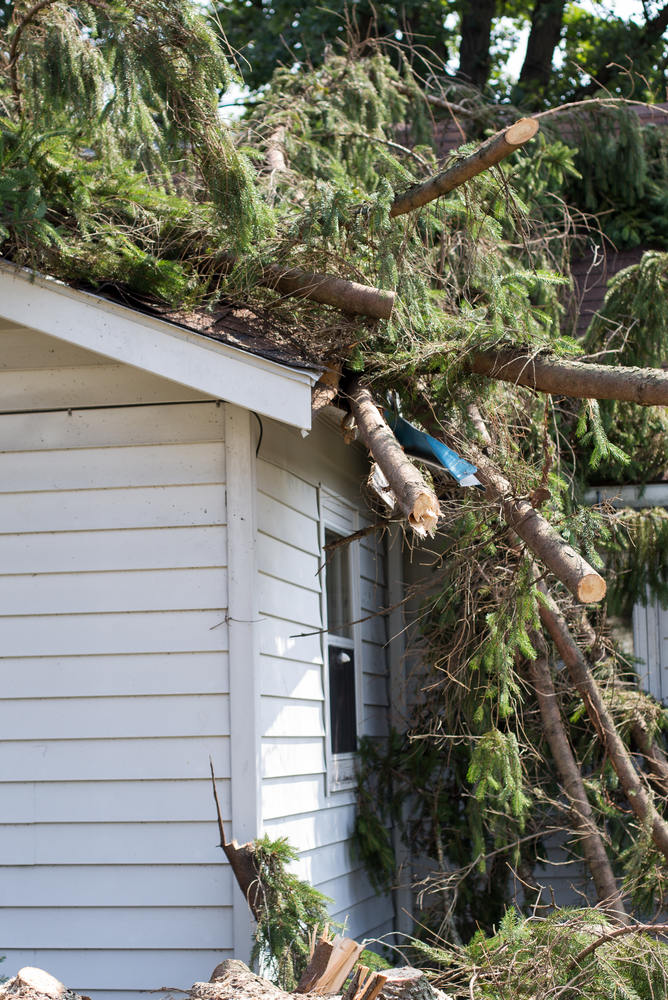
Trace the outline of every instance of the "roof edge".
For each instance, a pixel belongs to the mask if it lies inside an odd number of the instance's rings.
[[[112,359],[143,370],[307,431],[311,426],[311,389],[320,374],[305,369],[296,369],[206,337],[165,320],[142,313],[93,293],[76,289],[58,280],[0,259],[0,315],[7,319]]]

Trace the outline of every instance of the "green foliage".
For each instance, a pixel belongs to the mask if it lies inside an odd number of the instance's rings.
[[[664,508],[649,508],[640,510],[624,509],[617,512],[610,522],[610,534],[604,545],[605,559],[610,579],[608,606],[612,614],[630,615],[634,604],[639,603],[644,605],[650,600],[659,600],[664,607],[668,605],[668,514]]]
[[[309,936],[316,927],[322,931],[329,922],[327,905],[331,900],[289,871],[289,866],[297,860],[298,854],[285,837],[272,840],[266,836],[255,842],[255,860],[260,884],[263,888],[266,910],[256,929],[252,960],[260,963],[263,973],[287,991],[293,991],[308,962],[309,952]]]
[[[668,987],[668,947],[653,935],[634,931],[608,941],[600,941],[616,928],[598,909],[557,910],[547,918],[523,918],[515,909],[508,909],[496,932],[489,937],[480,931],[465,948],[434,945],[425,950],[425,958],[441,967],[438,983],[457,996],[469,996],[475,1000],[501,1000],[508,996],[529,1000],[536,998],[581,996],[591,1000],[652,1000],[665,994]],[[599,944],[590,954],[582,955],[592,944]]]

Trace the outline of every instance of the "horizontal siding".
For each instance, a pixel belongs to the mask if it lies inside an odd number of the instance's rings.
[[[77,788],[72,788],[72,781],[62,780],[42,781],[5,781],[0,783],[0,800],[3,804],[3,813],[12,825],[34,823],[88,823],[206,822],[212,820],[212,799],[210,778],[202,775],[198,778],[181,779],[175,786],[176,779],[86,779],[77,779]],[[229,779],[218,779],[217,784],[222,813],[225,818],[231,816]],[[225,764],[224,753],[216,756],[216,764],[222,768]]]
[[[41,965],[87,995],[125,995],[186,981],[210,971],[232,946],[232,878],[220,848],[208,774],[209,756],[214,760],[224,821],[231,823],[229,667],[227,653],[227,555],[223,408],[207,403],[47,414],[17,414],[0,420],[0,613],[3,635],[0,767],[4,823],[0,829],[3,887],[14,905],[8,910],[2,945],[7,972],[13,962]],[[51,400],[71,388],[79,375],[43,370],[27,387],[48,383]],[[95,367],[89,390],[120,373]]]
[[[167,695],[186,694],[194,691],[204,694],[220,694],[229,692],[229,667],[227,654],[222,652],[176,653],[169,651],[164,653],[116,655],[112,654],[91,655],[3,658],[3,699],[28,698],[38,693],[41,698],[64,697],[101,697],[124,695]]]
[[[0,827],[0,850],[4,865],[125,865],[148,866],[156,864],[213,865],[221,863],[218,828],[215,821],[203,822],[179,821],[139,822],[133,817],[132,821],[124,823],[79,823],[6,824]],[[142,938],[138,937],[135,947],[143,948]],[[137,879],[142,880],[142,870],[137,867]],[[11,920],[11,912],[8,908],[7,919]]]
[[[3,931],[3,949],[36,947],[88,949],[99,948],[136,948],[140,941],[143,948],[214,948],[222,941],[230,941],[232,930],[232,907],[122,907],[122,917],[117,908],[99,907],[13,907],[9,924]]]
[[[229,866],[221,864],[215,865],[160,865],[143,866],[140,878],[135,865],[98,866],[90,865],[35,866],[31,868],[5,868],[3,872],[3,891],[8,899],[20,899],[23,908],[52,906],[55,899],[64,907],[183,907],[202,906],[215,907],[232,898],[233,878]]]
[[[265,829],[270,836],[285,835],[301,854],[293,869],[332,898],[331,911],[344,918],[348,912],[355,915],[357,931],[364,937],[366,912],[374,927],[393,918],[392,900],[385,898],[375,912],[368,905],[369,897],[374,895],[360,866],[351,858],[351,838],[355,814],[353,789],[328,792],[325,753],[326,738],[321,625],[321,557],[317,482],[303,465],[298,472],[266,460],[258,463],[258,524],[259,530],[260,610],[263,617],[261,671],[262,701],[262,809]],[[362,626],[364,704],[361,711],[365,733],[387,733],[387,666],[385,654],[386,631],[384,619],[375,614],[385,603],[384,558],[368,546],[360,549],[362,615],[373,615]],[[330,505],[335,518],[347,509],[322,492],[323,511]],[[354,505],[359,505],[359,481],[352,481],[347,492]],[[308,440],[315,450],[319,446],[323,430],[316,428]],[[276,455],[280,454],[280,441],[273,440]]]

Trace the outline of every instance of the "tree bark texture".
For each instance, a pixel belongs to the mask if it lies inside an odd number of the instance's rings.
[[[496,11],[496,0],[467,0],[462,10],[461,23],[461,39],[459,51],[459,62],[458,75],[482,91],[487,82],[491,65],[490,46],[492,22]]]
[[[606,584],[602,577],[588,564],[586,560],[569,545],[531,503],[528,499],[513,498],[511,485],[485,454],[477,446],[470,444],[467,456],[478,468],[478,477],[485,487],[489,498],[500,502],[504,517],[509,525],[526,544],[532,552],[567,588],[578,601],[585,603],[599,602],[605,596]]]
[[[554,51],[559,42],[562,29],[565,0],[536,0],[532,13],[531,26],[524,62],[519,76],[518,89],[541,92],[549,82],[552,71]]]
[[[434,492],[426,483],[421,474],[405,453],[377,407],[369,390],[356,380],[349,386],[348,393],[352,412],[357,424],[360,437],[384,475],[401,509],[414,531],[421,537],[435,532],[440,515],[440,505]]]
[[[583,700],[591,723],[598,734],[632,810],[640,822],[649,826],[654,843],[668,861],[668,824],[657,812],[647,791],[618,732],[601,691],[584,657],[571,634],[566,621],[549,594],[544,584],[540,581],[537,586],[545,598],[538,602],[540,618],[555,644],[569,672],[571,681]]]
[[[543,638],[537,635],[534,640],[539,655],[535,661],[529,661],[530,676],[539,706],[544,733],[550,748],[560,780],[564,788],[570,804],[574,827],[580,839],[583,854],[592,876],[596,890],[598,901],[610,915],[623,922],[628,920],[621,897],[584,785],[581,772],[571,748],[563,721],[559,702],[552,679]]]
[[[609,399],[636,403],[640,405],[668,405],[668,373],[660,369],[599,365],[541,355],[530,355],[510,349],[481,351],[473,356],[470,363],[470,370],[474,373],[557,395],[579,398]]]
[[[261,283],[284,294],[304,298],[337,308],[344,312],[362,315],[377,319],[390,319],[396,295],[393,291],[380,289],[353,281],[321,273],[310,273],[297,268],[283,268],[278,265],[272,265],[263,272]]]
[[[522,118],[514,124],[498,133],[484,143],[472,154],[460,160],[447,169],[423,183],[415,186],[396,198],[390,211],[390,217],[395,217],[417,209],[440,197],[498,163],[515,151],[535,136],[539,127],[537,120],[532,118]]]

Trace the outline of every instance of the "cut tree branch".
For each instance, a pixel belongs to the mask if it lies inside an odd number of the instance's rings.
[[[557,577],[578,601],[585,603],[599,602],[605,596],[606,584],[602,577],[559,534],[555,529],[532,505],[529,499],[514,497],[511,485],[488,457],[476,445],[468,443],[468,457],[477,467],[477,475],[485,487],[488,498],[500,502],[504,517],[508,524],[526,544],[543,565]]]
[[[253,916],[259,922],[266,909],[266,905],[263,887],[260,881],[255,859],[256,855],[255,845],[251,842],[241,845],[235,840],[227,841],[225,834],[221,811],[216,786],[213,763],[210,757],[210,765],[213,794],[217,812],[217,819],[220,837],[220,846],[224,851],[240,888],[246,899]]]
[[[655,845],[668,861],[668,824],[658,813],[634,765],[630,755],[619,734],[601,691],[583,655],[571,634],[567,623],[543,583],[539,581],[537,585],[542,595],[538,603],[540,617],[568,670],[572,682],[583,701],[590,720],[616,773],[632,810],[642,825],[649,829]]]
[[[550,748],[555,765],[569,801],[574,825],[579,837],[584,857],[593,878],[598,900],[607,912],[623,923],[629,921],[585,788],[580,767],[577,763],[567,736],[557,695],[553,683],[546,652],[545,642],[541,634],[533,637],[538,653],[537,659],[529,662],[529,671],[539,706],[544,733]]]
[[[347,313],[363,315],[377,319],[389,319],[394,306],[395,293],[327,274],[306,272],[298,268],[284,268],[277,265],[272,265],[264,269],[260,284],[277,290],[283,294],[309,299],[322,304],[329,305]]]
[[[534,355],[510,349],[485,350],[472,356],[469,369],[474,373],[524,386],[544,392],[576,398],[607,399],[636,403],[640,405],[668,405],[668,373],[660,369],[631,367],[617,367],[556,358],[538,354]]]
[[[486,141],[476,151],[425,182],[415,186],[396,198],[390,210],[390,217],[395,217],[417,209],[440,197],[498,163],[534,137],[539,129],[538,122],[532,118],[522,118],[514,124],[498,133]]]
[[[384,475],[400,508],[417,534],[422,537],[435,531],[440,515],[440,505],[434,492],[426,483],[419,471],[407,456],[376,405],[370,391],[355,379],[348,388],[350,405],[358,427],[360,437]]]

